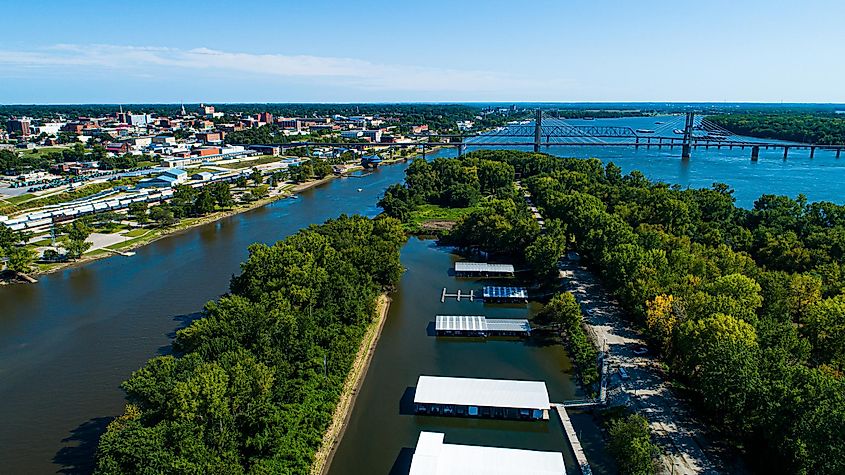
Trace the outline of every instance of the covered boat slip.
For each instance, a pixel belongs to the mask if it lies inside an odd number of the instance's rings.
[[[468,262],[462,261],[460,262],[455,262],[454,267],[455,275],[459,277],[513,277],[515,272],[513,264],[494,264],[474,262]]]
[[[414,399],[415,413],[422,414],[509,419],[525,419],[536,420],[547,419],[550,406],[548,393],[545,383],[541,381],[527,381],[425,376],[419,376]]]
[[[435,331],[438,336],[473,336],[477,337],[498,336],[529,336],[531,331],[530,322],[526,319],[491,319],[484,316],[449,315],[437,315],[435,319]]]
[[[444,433],[421,432],[419,436],[411,464],[409,475],[561,475],[566,473],[563,454],[558,452],[550,452],[505,448],[449,444],[444,443]]]
[[[491,286],[484,286],[482,295],[485,302],[496,303],[528,303],[528,292],[525,287]]]

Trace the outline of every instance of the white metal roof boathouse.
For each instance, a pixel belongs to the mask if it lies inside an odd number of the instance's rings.
[[[528,290],[524,287],[511,287],[485,286],[484,285],[482,295],[485,302],[500,303],[528,303]]]
[[[463,277],[512,277],[515,271],[513,265],[509,264],[496,264],[460,261],[454,263],[454,269],[456,276]]]
[[[548,393],[545,383],[541,381],[528,381],[447,377],[419,376],[414,399],[416,413],[423,414],[454,416],[534,420],[547,419],[550,406]]]
[[[421,432],[412,459],[409,475],[470,475],[485,474],[508,475],[561,475],[566,473],[563,454],[559,452],[551,452],[506,448],[449,444],[444,443],[444,433]]]
[[[495,336],[525,336],[530,335],[531,327],[528,319],[490,319],[484,316],[448,315],[437,315],[435,319],[435,333],[439,336],[476,336],[480,337]]]

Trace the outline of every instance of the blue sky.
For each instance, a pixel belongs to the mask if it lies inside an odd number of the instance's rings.
[[[203,1],[75,1],[5,2],[0,50],[0,103],[277,102],[486,101],[658,101],[845,102],[845,1],[708,1],[704,2],[631,0],[485,1]]]

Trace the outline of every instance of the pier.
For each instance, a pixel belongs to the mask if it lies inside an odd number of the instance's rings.
[[[563,426],[565,432],[571,449],[583,475],[592,475],[591,469],[577,435],[565,408],[562,404],[558,404],[551,404]]]
[[[469,298],[470,302],[474,301],[475,296],[474,295],[474,290],[471,290],[469,293],[463,292],[459,289],[456,293],[448,293],[446,288],[444,286],[441,296],[441,303],[445,302],[446,298],[456,298],[459,303],[462,298]]]

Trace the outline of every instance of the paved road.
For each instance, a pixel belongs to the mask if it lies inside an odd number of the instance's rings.
[[[634,355],[634,349],[645,343],[637,332],[633,330],[622,316],[622,310],[587,269],[571,262],[564,262],[561,266],[561,274],[564,278],[569,291],[573,293],[585,312],[585,319],[599,346],[606,344],[610,355],[611,388],[621,382],[623,387],[621,397],[628,400],[636,411],[648,419],[657,443],[665,449],[660,461],[659,473],[678,474],[719,473],[701,446],[705,444],[701,427],[694,422],[679,400],[671,393],[662,376],[656,359],[650,355]],[[627,374],[628,379],[622,379],[618,370],[621,366]]]

